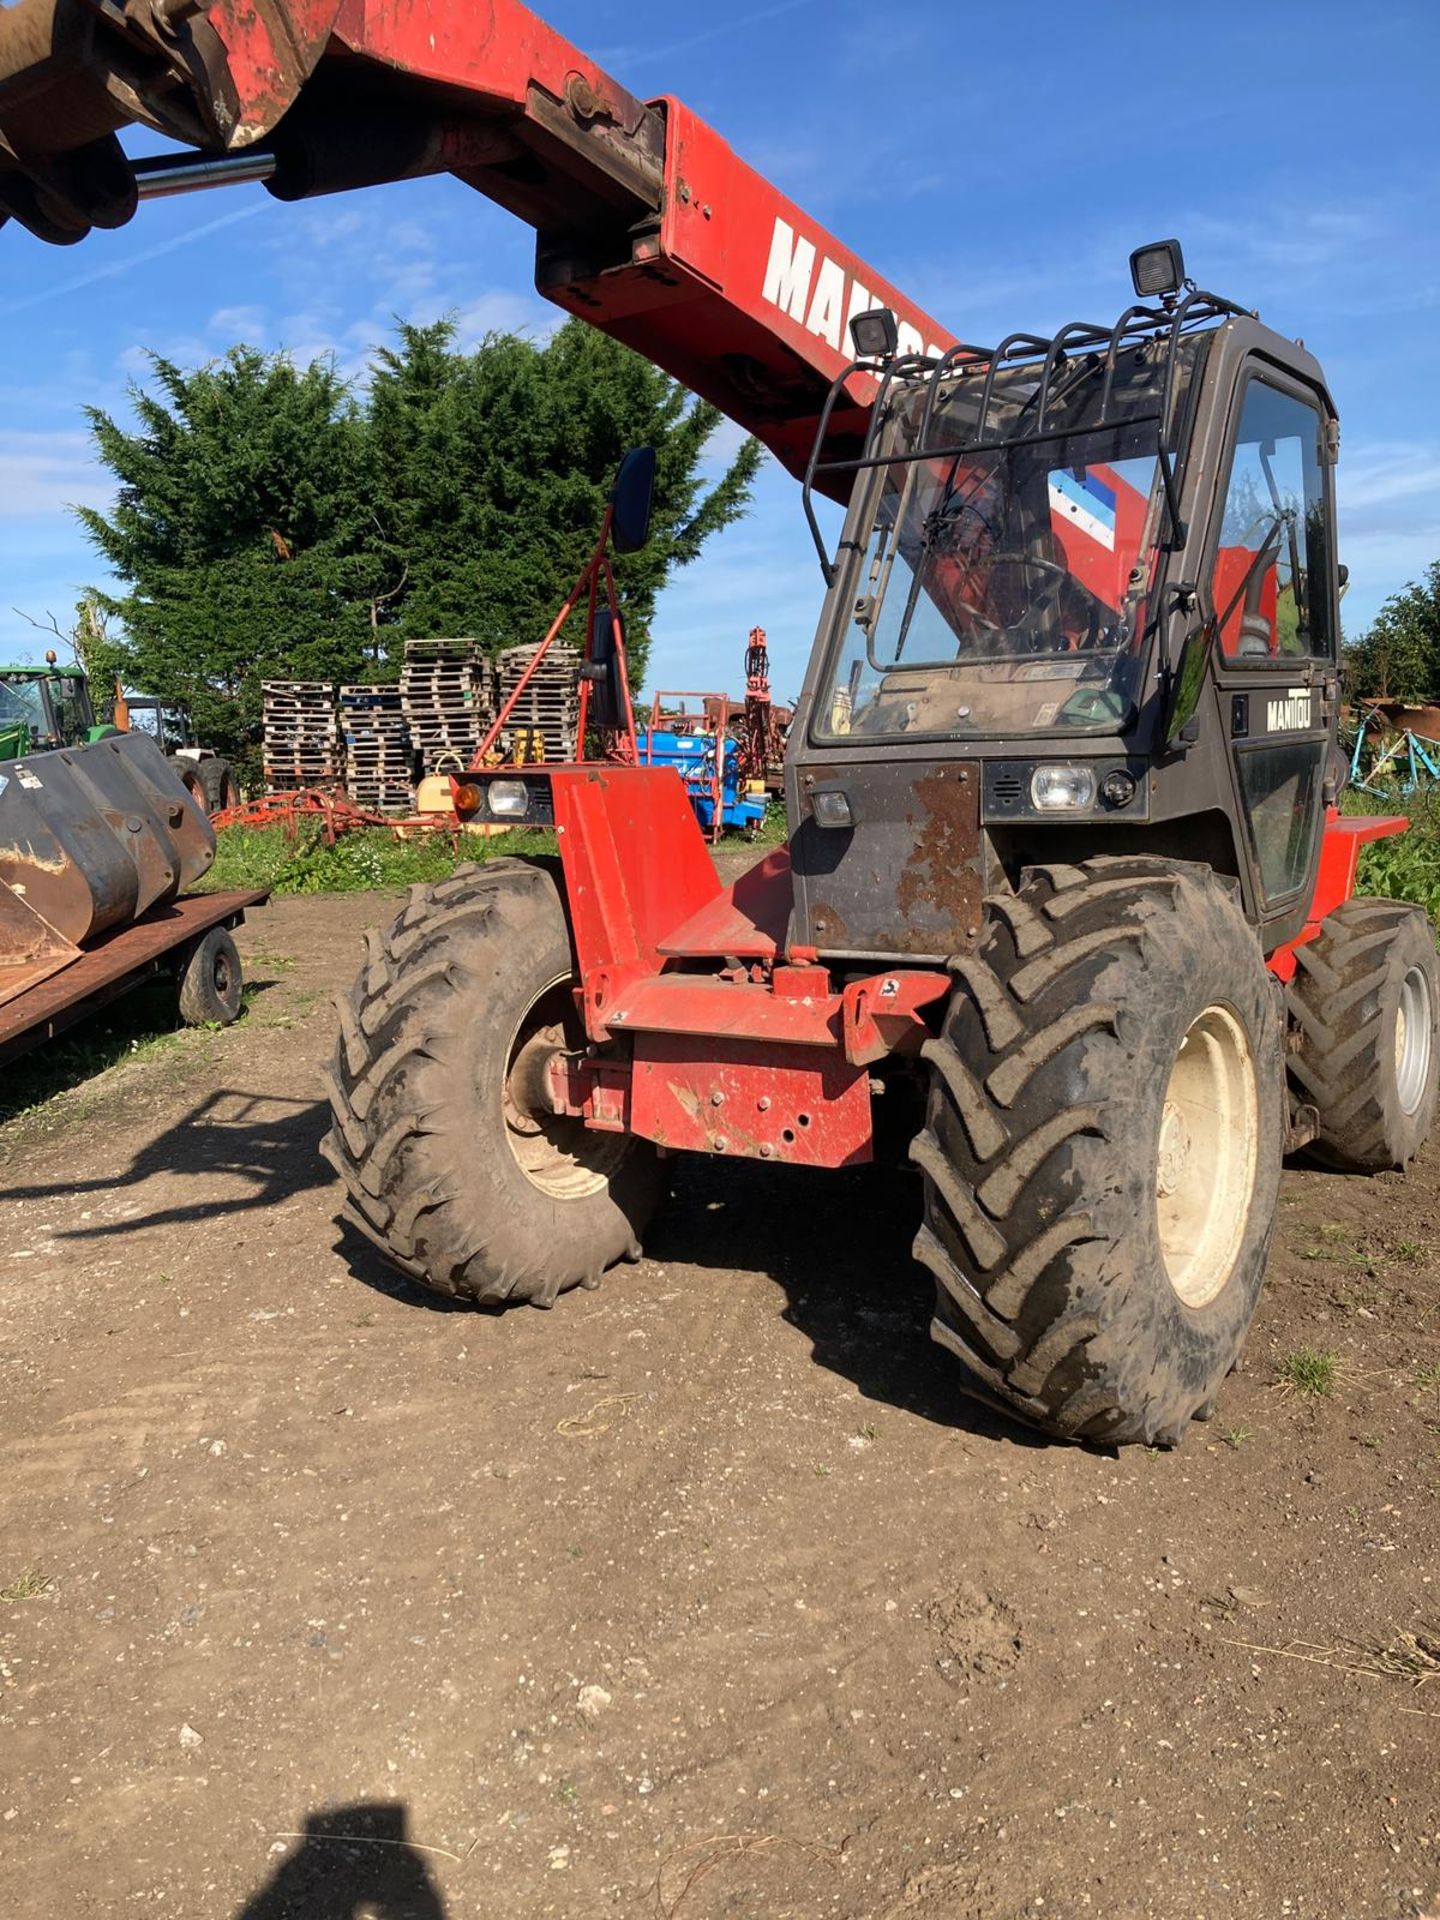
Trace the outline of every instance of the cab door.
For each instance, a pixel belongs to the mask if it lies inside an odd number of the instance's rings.
[[[1258,359],[1245,369],[1237,397],[1223,500],[1210,550],[1208,588],[1218,625],[1216,674],[1238,814],[1248,853],[1250,903],[1269,950],[1299,929],[1312,896],[1318,863],[1330,754],[1330,725],[1338,690],[1337,657],[1338,608],[1334,554],[1334,423],[1314,393]]]

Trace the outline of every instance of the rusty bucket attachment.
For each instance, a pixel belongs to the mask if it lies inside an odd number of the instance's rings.
[[[89,942],[130,924],[194,884],[213,864],[216,843],[209,822],[149,736],[127,733],[79,748],[45,753],[0,765],[0,1005],[69,964]]]

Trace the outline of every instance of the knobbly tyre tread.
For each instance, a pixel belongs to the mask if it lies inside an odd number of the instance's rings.
[[[1226,885],[1201,866],[1125,856],[1031,870],[1018,893],[987,901],[988,924],[978,949],[951,962],[957,985],[941,1035],[922,1049],[933,1073],[927,1123],[911,1147],[925,1186],[925,1219],[914,1248],[937,1282],[933,1335],[963,1362],[972,1392],[1067,1440],[1175,1444],[1230,1370],[1258,1297],[1278,1186],[1282,1109],[1278,1017],[1257,944]],[[1260,1152],[1252,1220],[1230,1281],[1209,1308],[1182,1308],[1165,1275],[1155,1219],[1153,1144],[1170,1064],[1191,1019],[1215,997],[1235,1002],[1252,1042],[1261,1101]],[[1205,969],[1207,946],[1222,953],[1218,971]]]
[[[337,1001],[338,1033],[326,1079],[334,1123],[321,1151],[345,1183],[344,1218],[394,1266],[436,1292],[489,1307],[527,1301],[545,1307],[574,1285],[593,1285],[615,1260],[639,1255],[639,1238],[661,1190],[659,1162],[647,1143],[634,1141],[600,1192],[560,1200],[531,1185],[510,1152],[499,1100],[506,1055],[528,991],[537,991],[570,966],[569,936],[551,862],[502,858],[464,866],[435,886],[416,886],[388,931],[367,934],[364,962],[350,994]]]
[[[198,763],[199,788],[207,815],[212,815],[239,802],[240,797],[232,763],[229,759],[219,756]]]
[[[1287,1060],[1297,1099],[1316,1108],[1321,1131],[1309,1150],[1315,1158],[1345,1171],[1374,1172],[1409,1165],[1433,1125],[1440,1058],[1433,1021],[1440,990],[1434,937],[1425,910],[1404,902],[1356,897],[1345,902],[1327,917],[1317,938],[1295,950],[1296,972],[1287,991],[1287,1009],[1298,1044]],[[1395,1071],[1394,1026],[1401,983],[1412,964],[1424,969],[1431,986],[1432,1026],[1429,1082],[1415,1115],[1406,1115],[1400,1107]]]

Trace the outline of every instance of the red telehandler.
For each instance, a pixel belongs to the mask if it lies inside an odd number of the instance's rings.
[[[838,1168],[872,1159],[878,1110],[913,1099],[925,1214],[915,1251],[936,1276],[935,1335],[961,1359],[964,1384],[1057,1436],[1174,1445],[1235,1364],[1263,1280],[1283,1153],[1302,1147],[1344,1169],[1404,1167],[1427,1137],[1437,1100],[1437,963],[1429,921],[1406,905],[1352,897],[1361,844],[1404,825],[1339,814],[1335,408],[1316,360],[1237,305],[1192,286],[1173,241],[1132,256],[1135,299],[1113,322],[962,345],[786,201],[677,100],[637,100],[514,1],[22,0],[0,15],[0,209],[60,243],[130,219],[139,197],[247,177],[284,199],[448,171],[535,226],[540,291],[649,356],[759,436],[806,486],[848,503],[838,546],[816,539],[828,591],[786,758],[791,844],[722,888],[674,771],[616,762],[473,770],[465,802],[487,821],[554,825],[558,861],[497,860],[418,893],[370,954],[341,1018],[330,1147],[359,1229],[425,1285],[484,1304],[553,1299],[637,1252],[677,1151]],[[644,458],[625,462],[607,530],[621,548],[644,538],[648,485]],[[201,152],[131,163],[114,134],[140,120]],[[585,667],[599,705],[619,710],[624,682],[610,649]]]

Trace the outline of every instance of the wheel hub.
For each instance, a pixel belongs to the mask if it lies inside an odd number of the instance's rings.
[[[1421,1105],[1429,1080],[1431,1060],[1432,1021],[1429,983],[1421,967],[1410,967],[1402,983],[1395,1023],[1395,1067],[1396,1089],[1402,1111],[1408,1116],[1414,1115]]]
[[[1256,1071],[1245,1030],[1230,1008],[1214,1004],[1192,1022],[1179,1049],[1167,1085],[1156,1142],[1155,1190],[1161,1251],[1169,1282],[1183,1306],[1199,1310],[1214,1300],[1225,1287],[1238,1259],[1248,1225],[1259,1162],[1259,1103]]]
[[[512,1043],[502,1096],[503,1119],[510,1150],[528,1181],[555,1200],[579,1200],[602,1189],[621,1164],[631,1144],[629,1136],[589,1130],[579,1116],[556,1113],[550,1094],[549,1069],[557,1054],[567,1051],[566,1018],[573,1018],[572,983],[567,977],[542,990],[522,1020]]]
[[[1176,1193],[1184,1175],[1191,1150],[1190,1135],[1180,1108],[1172,1101],[1167,1100],[1164,1108],[1160,1136],[1157,1175],[1157,1194],[1169,1197]]]

